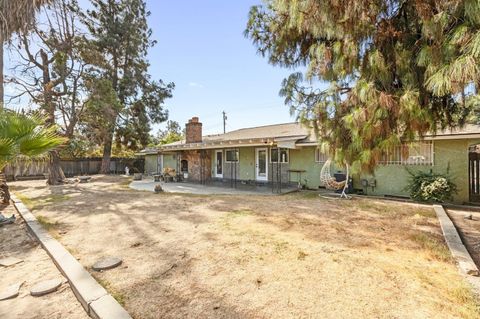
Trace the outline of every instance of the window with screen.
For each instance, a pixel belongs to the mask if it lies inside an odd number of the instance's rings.
[[[289,161],[289,150],[286,148],[272,148],[270,151],[270,162],[273,163],[288,163]]]
[[[226,150],[226,156],[225,154],[226,160],[226,162],[238,162],[239,160],[239,153],[238,149],[229,149],[231,150]]]

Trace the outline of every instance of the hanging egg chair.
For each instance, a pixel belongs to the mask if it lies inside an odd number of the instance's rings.
[[[345,193],[348,187],[349,173],[349,165],[345,162],[346,170],[346,180],[338,182],[331,174],[331,159],[328,159],[324,164],[321,170],[320,175],[320,181],[322,182],[326,189],[338,191],[338,190],[342,190],[341,195],[340,193],[340,198],[344,198],[348,199],[351,197]]]

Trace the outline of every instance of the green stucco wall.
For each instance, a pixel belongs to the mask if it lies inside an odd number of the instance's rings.
[[[241,180],[255,180],[255,148],[253,147],[248,147],[244,148],[240,148],[239,150],[239,154],[240,170],[239,175]]]
[[[283,174],[281,175],[287,176],[286,170],[290,168],[295,169],[303,169],[307,171],[306,173],[302,173],[301,178],[303,184],[307,178],[309,188],[318,188],[319,184],[319,175],[322,165],[319,163],[315,163],[315,147],[309,147],[296,150],[290,150],[290,159],[288,164],[283,164],[282,167]],[[255,151],[256,147],[241,147],[239,150],[239,172],[238,179],[247,181],[250,180],[255,180]],[[215,150],[212,150],[212,176],[214,176],[215,170]],[[229,163],[224,163],[224,179],[228,179],[230,175],[227,173]],[[269,181],[272,177],[272,165],[269,158],[268,163],[268,169]],[[298,182],[298,173],[291,173],[291,182]],[[282,181],[286,181],[286,177],[282,177]],[[224,154],[223,157],[225,161],[225,150],[223,150]],[[270,155],[270,151],[268,151],[269,157]]]
[[[237,170],[238,176],[236,177],[240,180],[255,180],[255,147],[243,147],[239,149],[239,161],[237,165]],[[225,149],[222,149],[223,153],[223,157],[224,163],[223,162],[224,172],[223,176],[226,179],[230,177],[229,168],[230,163],[225,163]],[[212,165],[211,169],[213,178],[215,175],[215,171],[216,159],[215,154],[217,150],[211,150],[212,161]]]
[[[295,170],[305,170],[307,171],[301,174],[301,183],[307,185],[308,188],[317,189],[320,185],[320,173],[323,163],[315,163],[315,151],[316,147],[304,147],[297,149],[290,149],[290,169]],[[291,178],[290,178],[292,182],[298,182],[299,177],[299,173],[291,173]]]
[[[145,174],[149,174],[149,175],[155,172],[157,172],[157,167],[159,159],[158,158],[159,156],[163,156],[163,167],[167,167],[177,169],[177,161],[174,153],[168,153],[161,155],[151,154],[145,155]]]
[[[469,201],[468,178],[468,146],[480,143],[480,140],[468,140],[440,140],[434,141],[434,165],[379,165],[375,170],[373,175],[361,174],[354,175],[354,187],[361,189],[360,179],[365,178],[369,179],[374,178],[376,181],[376,187],[372,188],[368,186],[367,194],[374,195],[389,195],[408,196],[408,191],[404,189],[408,183],[409,175],[406,168],[413,172],[421,170],[427,172],[431,170],[437,173],[446,173],[449,167],[449,173],[453,181],[457,186],[458,192],[454,197],[454,202],[460,203]]]
[[[408,191],[405,190],[409,177],[406,167],[412,171],[422,170],[427,171],[432,170],[439,173],[446,173],[449,166],[450,174],[459,191],[454,197],[454,202],[465,202],[469,200],[468,191],[468,146],[480,143],[480,140],[440,140],[434,141],[434,165],[378,165],[373,174],[357,173],[352,173],[355,189],[362,189],[361,179],[375,179],[377,185],[363,190],[369,195],[379,195],[408,196]],[[317,189],[320,185],[320,172],[324,163],[315,163],[315,146],[289,150],[289,163],[284,168],[306,170],[301,176],[301,183],[306,184],[308,188]],[[238,180],[255,180],[255,147],[241,147],[239,149]],[[176,168],[176,161],[172,154],[164,154],[164,167],[171,167]],[[212,159],[211,164],[212,177],[215,172],[215,150],[211,150]],[[298,173],[291,173],[290,181],[294,183],[298,182]],[[225,173],[228,163],[224,163],[224,179],[230,178]],[[332,173],[342,171],[334,167]],[[271,178],[271,165],[269,161],[269,175]],[[150,159],[146,155],[146,168]],[[225,160],[225,149],[223,149],[223,159]]]

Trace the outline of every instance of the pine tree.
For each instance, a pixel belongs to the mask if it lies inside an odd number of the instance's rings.
[[[312,126],[317,133],[320,142],[328,146],[330,153],[338,160],[361,165],[364,169],[373,169],[386,150],[403,142],[412,140],[437,129],[462,125],[471,108],[478,104],[480,44],[480,2],[476,0],[356,0],[267,0],[264,5],[252,7],[245,33],[253,42],[261,55],[268,57],[270,64],[293,68],[305,66],[305,73],[294,73],[284,80],[280,93],[301,122]],[[318,90],[318,83],[329,83],[328,90]]]
[[[109,80],[122,106],[114,118],[112,123],[105,123],[109,130],[103,141],[103,151],[102,172],[108,173],[113,142],[115,136],[117,143],[134,149],[148,145],[150,122],[159,123],[166,120],[168,114],[165,110],[163,104],[165,99],[171,97],[171,92],[174,87],[173,83],[165,84],[161,81],[153,81],[148,73],[149,62],[146,57],[149,48],[155,44],[151,39],[151,31],[148,26],[147,19],[149,13],[143,0],[90,0],[94,8],[83,15],[83,21],[91,34],[91,41],[94,48],[102,57],[96,64],[102,77]]]

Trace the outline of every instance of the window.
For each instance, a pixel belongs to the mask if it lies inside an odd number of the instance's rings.
[[[238,149],[232,149],[230,150],[226,150],[226,162],[238,162],[239,160],[239,153]]]
[[[384,153],[379,163],[387,165],[433,165],[433,144],[430,140],[425,142],[416,142],[405,144],[400,145],[393,148]]]
[[[317,148],[315,151],[315,162],[319,163],[323,163],[327,161],[328,159],[328,155],[322,152],[320,148]]]
[[[276,148],[272,148],[270,151],[270,162],[273,163],[279,163],[277,162],[284,163],[288,163],[289,161],[289,150],[285,148],[279,148],[281,149]],[[280,161],[279,158],[279,149],[280,151]]]

